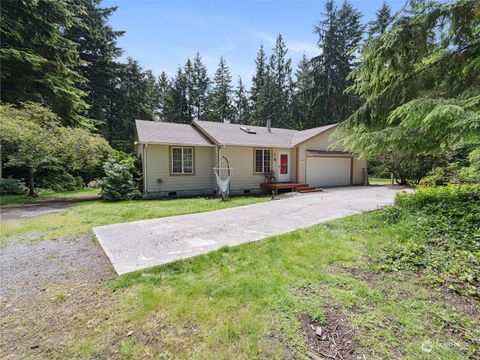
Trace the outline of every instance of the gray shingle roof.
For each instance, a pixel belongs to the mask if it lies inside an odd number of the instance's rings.
[[[295,133],[292,140],[292,146],[298,145],[300,143],[312,137],[330,129],[337,126],[339,124],[330,124],[332,125],[328,125],[320,127],[295,132]]]
[[[234,124],[226,124],[222,122],[198,121],[194,121],[192,125],[136,120],[138,139],[139,143],[156,143],[160,144],[210,146],[214,143],[219,145],[242,146],[269,147],[290,148],[308,139],[332,128],[338,124],[336,124],[300,131],[278,128],[272,128],[270,133],[266,127]],[[247,133],[240,128],[245,126],[255,132],[254,134]]]
[[[268,132],[267,127],[233,124],[227,124],[222,122],[194,121],[193,124],[199,127],[219,144],[224,145],[252,146],[275,147],[291,147],[291,142],[293,135],[296,131],[288,129],[271,128],[271,132]],[[241,129],[242,125],[256,132],[255,134],[249,134]]]
[[[182,124],[159,122],[152,121],[136,120],[136,124],[138,139],[139,143],[153,143],[160,144],[183,145],[208,146],[212,146],[212,143],[198,131],[189,124]]]

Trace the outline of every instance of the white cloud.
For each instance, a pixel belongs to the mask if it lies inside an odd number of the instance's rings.
[[[314,44],[305,42],[297,41],[287,41],[287,46],[290,52],[305,53],[306,57],[317,55],[320,51],[320,49]]]
[[[313,56],[318,54],[319,50],[315,43],[313,43],[297,40],[292,40],[284,39],[288,49],[292,53],[298,53],[302,54],[304,53],[308,56]],[[273,47],[275,44],[277,35],[271,34],[265,31],[247,29],[244,31],[248,34],[261,40],[263,44],[269,47]]]

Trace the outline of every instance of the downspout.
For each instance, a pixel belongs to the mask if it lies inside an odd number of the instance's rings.
[[[144,178],[144,193],[146,194],[148,193],[147,184],[147,144],[144,144],[143,147],[143,159],[142,163]]]

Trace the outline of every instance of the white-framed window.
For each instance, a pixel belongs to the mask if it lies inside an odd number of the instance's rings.
[[[255,149],[255,173],[265,173],[270,172],[271,168],[271,149]]]
[[[171,169],[173,175],[193,174],[194,165],[193,148],[191,147],[171,147]]]

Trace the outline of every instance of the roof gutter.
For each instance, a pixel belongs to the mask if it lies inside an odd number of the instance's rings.
[[[216,145],[212,144],[197,144],[183,143],[163,142],[146,142],[138,141],[137,144],[146,145],[156,145],[175,146],[183,146],[202,147],[213,147]]]

